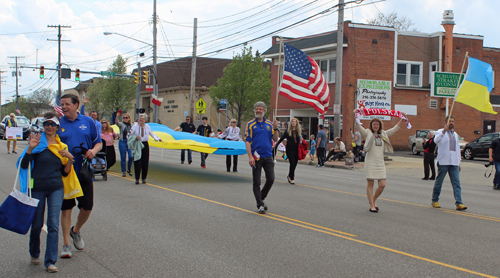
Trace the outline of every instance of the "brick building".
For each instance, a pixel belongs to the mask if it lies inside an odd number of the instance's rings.
[[[483,47],[483,36],[478,35],[456,34],[452,32],[454,24],[452,16],[445,19],[442,24],[446,32],[424,33],[418,32],[396,31],[393,27],[378,26],[354,23],[348,21],[344,22],[342,92],[341,99],[342,131],[341,138],[350,145],[351,137],[348,131],[354,126],[353,109],[366,104],[372,101],[384,101],[387,108],[404,111],[408,114],[413,128],[409,130],[403,129],[390,138],[395,149],[407,149],[408,137],[415,134],[418,129],[438,129],[443,127],[446,114],[452,103],[452,99],[447,103],[446,98],[431,96],[432,71],[460,73],[466,53],[473,57],[491,64],[495,73],[500,71],[500,48]],[[303,51],[317,62],[327,80],[330,90],[330,108],[325,117],[325,126],[330,127],[329,138],[331,143],[333,136],[333,102],[335,94],[335,70],[337,39],[337,31],[297,38],[283,38],[284,42]],[[460,103],[455,103],[452,114],[456,117],[457,124],[455,129],[466,141],[470,141],[486,133],[500,130],[496,125],[499,116],[480,112]],[[317,133],[318,113],[309,106],[301,103],[292,102],[279,95],[277,117],[282,122],[287,122],[294,117],[298,117],[304,128],[304,136],[308,139],[310,135]],[[279,37],[273,37],[272,46],[261,55],[273,60],[271,76],[273,84],[271,102],[273,112],[276,104],[274,94],[278,89],[278,75]],[[496,111],[500,112],[500,92],[495,86],[500,83],[500,74],[494,75],[494,88],[491,93],[491,101]],[[377,93],[383,98],[377,98],[373,93],[375,100],[369,100],[370,95],[363,91],[363,84],[376,84],[386,88]],[[389,117],[383,121],[385,130],[395,125],[399,119]],[[361,121],[367,127],[368,120]]]

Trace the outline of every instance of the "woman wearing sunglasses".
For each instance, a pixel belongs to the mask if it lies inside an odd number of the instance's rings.
[[[121,116],[121,112],[119,110],[116,115],[116,119],[115,121],[120,130],[119,141],[119,148],[121,164],[122,176],[125,177],[127,172],[132,177],[131,169],[133,161],[132,150],[128,148],[127,142],[127,136],[131,128],[131,120],[130,115],[126,113],[124,114],[121,123],[118,118]],[[128,164],[126,163],[128,154]]]
[[[21,155],[20,162],[21,169],[27,169],[31,161],[31,177],[33,181],[32,193],[32,197],[39,200],[38,206],[32,223],[29,244],[29,250],[31,257],[31,263],[35,265],[40,265],[40,236],[43,225],[45,212],[45,206],[47,206],[47,237],[44,264],[48,272],[59,272],[55,264],[58,258],[59,218],[64,196],[64,186],[62,177],[67,175],[73,170],[72,166],[74,159],[66,144],[62,143],[56,133],[59,128],[59,118],[57,113],[49,112],[44,115],[44,132],[40,134],[35,134],[30,136],[29,145]]]
[[[107,169],[109,170],[116,162],[116,156],[114,144],[114,140],[118,137],[117,135],[111,127],[108,121],[102,118],[101,123],[102,127],[101,134],[101,139],[106,142],[106,157]]]
[[[237,123],[236,119],[231,119],[230,124],[230,125],[220,136],[219,134],[219,138],[224,139],[231,141],[242,141],[240,132],[240,128],[236,126],[238,124]],[[233,155],[233,172],[237,172],[238,159],[238,155]],[[231,155],[227,155],[226,158],[226,162],[227,172],[230,172],[231,166]]]

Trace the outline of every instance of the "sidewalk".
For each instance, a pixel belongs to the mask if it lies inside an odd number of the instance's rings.
[[[342,169],[353,170],[363,169],[364,167],[364,162],[356,163],[352,165],[345,165],[345,161],[343,159],[342,161],[328,162],[327,162],[323,165],[326,167]],[[319,163],[316,157],[315,157],[314,161],[310,161],[309,155],[304,159],[298,161],[299,164],[315,166]],[[285,161],[281,156],[279,152],[276,157],[277,162],[287,162],[289,161]]]

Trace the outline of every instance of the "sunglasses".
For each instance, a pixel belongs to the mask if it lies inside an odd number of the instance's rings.
[[[44,121],[43,126],[48,127],[49,126],[53,127],[57,127],[58,125],[56,123],[52,122],[48,123],[50,122],[45,122]]]
[[[186,121],[190,121],[190,119],[186,119]]]
[[[238,123],[236,121],[232,121],[231,123]]]
[[[129,119],[129,117],[123,117],[123,119]]]

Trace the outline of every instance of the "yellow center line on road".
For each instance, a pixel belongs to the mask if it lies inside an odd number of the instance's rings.
[[[464,211],[459,211],[448,209],[440,208],[441,211],[458,215],[496,222],[500,222],[500,218],[489,216],[482,215],[471,213]],[[303,184],[295,183],[295,185],[305,187],[333,192],[351,195],[363,197],[367,196],[364,194],[355,193],[338,190],[308,185]],[[429,205],[425,205],[396,200],[383,198],[379,198],[378,200],[382,200],[390,202],[422,207],[429,209],[436,209]],[[230,175],[236,175],[242,177],[250,177],[252,176],[237,173],[233,173]],[[151,160],[153,161],[171,164],[178,164],[159,160]],[[288,181],[275,180],[275,182],[283,183],[284,184],[288,184]],[[224,174],[227,172],[215,170],[210,170],[213,172],[224,173]]]
[[[483,277],[495,278],[496,276],[489,275],[460,267],[449,264],[426,258],[401,251],[376,244],[353,238],[357,236],[323,227],[298,220],[270,213],[266,214],[259,214],[255,212],[234,206],[186,193],[149,183],[146,184],[146,185],[190,197],[230,208],[264,217],[311,230],[330,235],[340,238],[387,251],[438,265]],[[107,172],[111,175],[133,181],[135,180],[127,177],[125,178],[118,174],[113,172]]]

